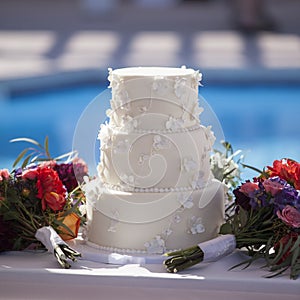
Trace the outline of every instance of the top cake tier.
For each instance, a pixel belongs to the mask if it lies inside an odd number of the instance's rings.
[[[147,132],[152,131],[175,132],[197,127],[200,125],[199,114],[204,110],[198,106],[198,88],[201,78],[201,74],[197,71],[183,67],[179,68],[147,67],[133,67],[113,70],[109,68],[109,74],[108,78],[112,91],[111,108],[106,112],[110,119],[109,126],[125,132],[143,131]]]

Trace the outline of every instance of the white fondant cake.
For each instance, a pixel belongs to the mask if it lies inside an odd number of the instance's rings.
[[[223,221],[224,213],[224,189],[222,184],[213,178],[210,169],[210,153],[215,139],[210,127],[201,126],[199,116],[203,109],[198,106],[198,87],[201,74],[193,69],[177,68],[140,67],[109,70],[110,87],[112,91],[111,108],[107,112],[109,122],[101,125],[99,136],[101,152],[97,178],[89,182],[85,187],[88,210],[88,240],[92,243],[110,249],[128,252],[133,251],[152,253],[162,253],[168,250],[185,248],[217,236],[219,228]]]

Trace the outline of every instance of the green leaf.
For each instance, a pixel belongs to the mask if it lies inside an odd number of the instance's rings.
[[[24,149],[17,157],[13,164],[13,168],[17,167],[16,166],[28,151],[30,149]]]
[[[261,170],[255,167],[242,163],[241,164],[244,168],[248,168],[257,172],[261,174],[265,173]]]
[[[24,160],[21,167],[22,167],[23,170],[28,164],[28,163],[32,156],[32,154],[31,154],[27,156]]]
[[[282,242],[280,242],[280,245],[278,253],[272,262],[272,264],[277,264],[285,253],[290,249],[292,242],[292,238],[291,237],[287,243],[284,246]]]
[[[49,140],[48,136],[46,136],[44,142],[44,149],[47,157],[50,158],[51,158],[51,156],[49,150]]]
[[[232,234],[233,231],[232,226],[230,223],[225,223],[221,226],[220,230],[220,234]]]
[[[7,211],[3,217],[4,222],[5,221],[16,220],[18,219],[18,214],[16,212],[12,211]]]
[[[290,250],[292,254],[292,260],[291,264],[293,267],[296,263],[298,259],[300,259],[299,255],[300,253],[300,236],[298,236],[298,237],[293,246],[292,246]]]
[[[297,239],[293,245],[291,249],[291,251],[293,251],[297,248],[299,248],[300,244],[300,234]]]
[[[63,223],[63,220],[61,221],[57,219],[55,219],[53,223],[56,225],[57,225],[57,227],[61,226],[62,227],[68,232],[70,236],[73,236],[74,234],[72,230],[66,225]]]

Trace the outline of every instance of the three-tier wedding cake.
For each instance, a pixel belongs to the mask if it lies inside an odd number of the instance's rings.
[[[210,169],[210,154],[215,138],[210,127],[201,126],[199,116],[203,109],[198,105],[198,89],[201,74],[193,69],[181,68],[137,67],[138,68],[109,69],[109,80],[112,93],[111,108],[106,112],[110,122],[101,125],[98,137],[100,141],[100,161],[98,167],[98,177],[89,182],[86,188],[89,243],[107,250],[156,254],[171,250],[185,248],[217,236],[219,228],[224,218],[224,189],[222,184],[213,178]]]

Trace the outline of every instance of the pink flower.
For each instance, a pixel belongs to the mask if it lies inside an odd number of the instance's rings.
[[[88,167],[84,160],[80,159],[82,158],[75,157],[72,162],[73,164],[74,175],[75,174],[77,180],[81,183],[83,182],[83,177],[87,175],[88,173]]]
[[[241,192],[246,195],[248,196],[253,192],[257,190],[259,190],[258,183],[253,183],[249,181],[248,181],[244,183],[243,183],[241,187],[240,188],[240,192]]]
[[[273,181],[268,179],[264,181],[263,181],[262,185],[264,186],[265,190],[273,196],[274,196],[285,187],[279,182]]]
[[[300,228],[300,212],[295,208],[293,206],[287,205],[280,213],[280,210],[277,211],[277,216],[286,224],[295,228]]]
[[[0,171],[0,182],[5,179],[8,179],[10,175],[9,171],[7,170],[9,169],[3,169],[1,170]]]

